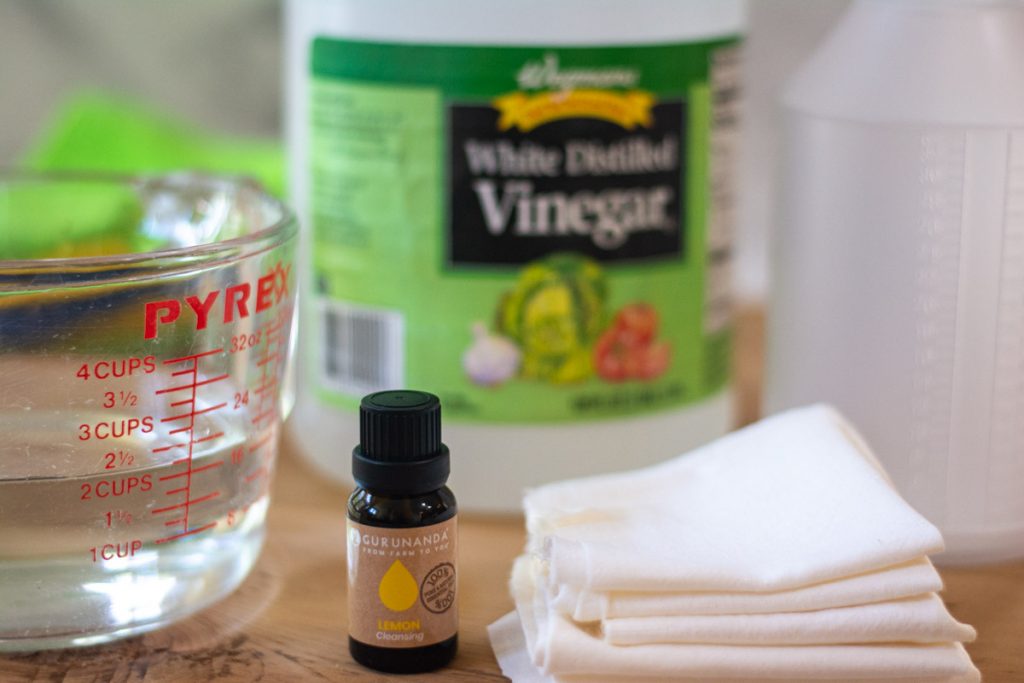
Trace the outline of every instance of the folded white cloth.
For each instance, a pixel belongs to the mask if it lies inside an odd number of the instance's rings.
[[[909,598],[811,611],[770,613],[615,617],[602,619],[596,627],[580,622],[580,628],[598,631],[608,644],[629,645],[660,643],[690,643],[748,645],[854,644],[904,642],[910,643],[971,642],[977,637],[974,629],[955,620],[935,592]],[[543,563],[535,557],[521,556],[515,562],[510,585],[518,603],[528,599],[533,602],[535,611],[553,612],[557,616],[566,616],[544,591]]]
[[[960,643],[930,645],[899,644],[885,645],[789,645],[651,644],[619,646],[606,643],[595,629],[587,629],[548,609],[521,562],[517,562],[511,583],[532,663],[544,674],[611,675],[640,677],[753,678],[799,680],[810,678],[841,679],[855,678],[894,680],[911,677],[959,677],[969,681],[977,672]]]
[[[976,636],[974,629],[955,620],[935,593],[928,593],[910,598],[812,611],[751,614],[688,615],[603,618],[596,628],[606,642],[613,645],[631,645],[663,643],[739,645],[823,645],[903,642],[912,643],[972,642]],[[544,619],[564,616],[543,592],[543,565],[535,558],[520,556],[514,566],[510,585],[517,602],[532,601],[536,612],[553,612]],[[580,628],[594,630],[586,624],[580,624]],[[542,631],[541,638],[551,635]],[[545,642],[540,647],[552,647]]]
[[[532,549],[548,561],[551,587],[567,583],[589,591],[782,591],[842,578],[912,561],[943,548],[940,532],[900,498],[873,456],[849,424],[828,406],[812,406],[772,417],[666,463],[639,471],[547,485],[526,495],[525,505]]]
[[[643,470],[548,485],[528,493],[524,504],[529,534],[528,553],[517,560],[511,580],[517,611],[491,626],[491,641],[504,672],[517,683],[614,683],[663,679],[731,683],[761,680],[926,683],[974,683],[981,678],[960,642],[974,640],[974,630],[955,621],[936,594],[942,583],[926,556],[943,548],[940,533],[901,499],[876,459],[849,424],[828,406],[813,406],[773,417],[669,462]]]
[[[941,591],[943,581],[927,557],[916,561],[886,569],[785,591],[763,592],[619,592],[593,593],[565,583],[549,588],[548,600],[552,607],[576,621],[584,622],[623,617],[733,614],[755,614],[810,611],[893,600]]]
[[[615,645],[631,645],[655,643],[691,643],[745,645],[811,645],[889,643],[901,642],[927,644],[947,642],[972,642],[976,636],[974,629],[958,622],[950,615],[943,602],[935,593],[917,597],[865,605],[825,609],[817,611],[750,615],[703,615],[656,617],[632,617],[608,619],[601,622],[601,632],[606,642]]]
[[[533,663],[526,644],[524,629],[517,612],[513,611],[489,626],[488,631],[492,646],[503,674],[516,683],[637,683],[654,682],[665,678],[648,677],[639,672],[623,675],[601,674],[545,674]],[[765,678],[760,676],[740,678],[726,677],[691,676],[673,673],[667,678],[677,683],[765,683]],[[912,676],[895,679],[898,683],[975,683],[981,679],[975,670],[960,675],[946,676]],[[800,678],[798,683],[880,683],[894,680],[887,677],[861,678]]]

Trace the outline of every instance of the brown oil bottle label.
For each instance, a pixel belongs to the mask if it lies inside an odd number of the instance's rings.
[[[396,648],[420,647],[444,641],[456,634],[458,626],[457,598],[457,522],[455,517],[444,522],[424,527],[396,529],[363,525],[351,520],[347,521],[349,633],[356,640],[369,645]]]

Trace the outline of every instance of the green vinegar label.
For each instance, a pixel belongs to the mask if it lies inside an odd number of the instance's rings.
[[[311,46],[310,128],[313,295],[307,305],[314,383],[321,401],[355,410],[361,396],[372,391],[413,386],[439,394],[449,418],[469,422],[540,423],[598,419],[675,408],[719,392],[728,381],[730,336],[729,266],[731,261],[732,181],[739,90],[738,39],[637,47],[477,47],[371,43],[320,37]]]

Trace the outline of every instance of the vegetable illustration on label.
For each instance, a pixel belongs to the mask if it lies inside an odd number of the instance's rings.
[[[498,309],[497,323],[500,330],[519,344],[523,354],[522,374],[524,378],[544,380],[556,384],[579,382],[592,376],[593,368],[590,357],[590,349],[604,322],[607,283],[602,269],[596,262],[576,254],[556,254],[527,266],[522,272],[514,289],[505,295]]]
[[[464,355],[463,365],[469,379],[480,386],[498,386],[516,375],[557,385],[582,382],[594,376],[609,383],[631,380],[650,381],[661,377],[671,365],[672,347],[669,341],[656,341],[660,322],[657,310],[647,302],[633,302],[621,308],[606,327],[606,302],[610,293],[607,281],[600,264],[579,254],[561,253],[529,264],[522,272],[514,288],[501,298],[496,317],[496,327],[502,334],[490,333],[481,322],[474,326],[474,342]]]
[[[736,39],[732,37],[657,45],[587,46],[472,46],[370,42],[321,36],[312,42],[310,91],[314,313],[310,338],[319,363],[311,381],[321,401],[348,409],[362,393],[411,384],[426,386],[443,398],[450,419],[466,423],[553,424],[611,419],[678,408],[710,399],[728,384],[730,337],[729,296],[731,151],[736,119]]]
[[[482,386],[497,386],[515,376],[519,369],[522,355],[518,346],[508,338],[489,332],[485,324],[479,321],[473,325],[474,342],[464,355],[463,366],[469,379],[476,384]]]
[[[657,311],[648,303],[632,303],[621,309],[617,314],[612,325],[599,339],[594,350],[594,362],[598,375],[607,381],[618,382],[632,379],[653,380],[664,374],[671,362],[671,345],[668,341],[654,342],[659,323]]]

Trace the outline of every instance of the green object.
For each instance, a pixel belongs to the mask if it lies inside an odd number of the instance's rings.
[[[257,180],[272,194],[282,196],[284,192],[284,165],[282,147],[275,141],[243,139],[211,134],[130,100],[99,94],[84,94],[71,99],[58,110],[52,122],[37,139],[22,161],[30,168],[49,171],[97,171],[129,174],[192,170],[251,177]]]
[[[143,213],[141,201],[129,187],[109,183],[71,182],[56,184],[43,184],[27,181],[0,184],[0,257],[21,259],[84,256],[98,256],[139,251],[149,241],[136,230]]]
[[[501,302],[497,323],[498,331],[517,342],[523,354],[521,375],[526,378],[547,380],[557,384],[581,381],[592,375],[591,348],[604,327],[607,286],[604,274],[597,262],[574,254],[557,254],[528,266],[523,270],[516,286]]]
[[[727,145],[737,123],[729,108],[737,92],[713,72],[719,55],[735,50],[736,39],[621,47],[503,47],[384,44],[320,37],[312,43],[309,129],[312,290],[305,320],[311,383],[320,401],[355,411],[361,394],[380,388],[418,386],[441,396],[447,419],[463,422],[536,424],[605,419],[677,408],[710,397],[725,386],[729,378],[730,321],[722,284],[727,282],[728,236],[716,235],[711,212],[728,213],[728,192],[712,192],[711,136]]]
[[[243,140],[208,134],[133,102],[108,96],[92,94],[77,96],[59,109],[53,121],[27,151],[22,165],[41,172],[63,171],[88,173],[145,174],[179,171],[196,171],[252,177],[274,195],[284,194],[283,157],[279,144],[271,141]],[[135,253],[161,246],[162,241],[141,231],[144,211],[140,198],[130,188],[116,184],[85,181],[47,185],[24,181],[0,184],[0,258],[47,258]]]

